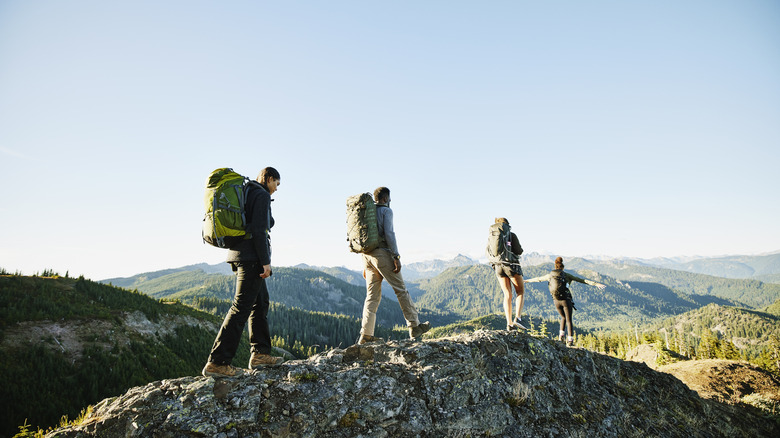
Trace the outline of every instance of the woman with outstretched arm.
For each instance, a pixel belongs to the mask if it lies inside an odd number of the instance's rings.
[[[554,269],[549,274],[531,279],[525,280],[525,283],[530,283],[548,281],[549,290],[554,300],[554,305],[560,316],[560,323],[559,340],[564,341],[564,336],[568,331],[568,336],[566,342],[568,347],[574,344],[574,334],[572,318],[573,314],[574,306],[571,293],[568,286],[572,281],[575,281],[597,287],[602,290],[606,287],[604,284],[599,283],[572,275],[563,271],[564,267],[563,261],[561,257],[556,257]]]

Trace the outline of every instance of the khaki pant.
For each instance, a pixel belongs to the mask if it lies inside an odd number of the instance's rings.
[[[363,255],[367,289],[367,293],[363,311],[361,333],[364,335],[373,336],[376,322],[376,312],[381,300],[381,286],[383,279],[388,282],[395,292],[408,327],[414,327],[419,324],[418,313],[405,286],[401,273],[393,272],[394,262],[390,253],[386,250],[381,248]]]

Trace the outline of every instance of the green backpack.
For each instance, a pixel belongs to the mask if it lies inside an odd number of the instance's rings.
[[[370,193],[364,193],[347,198],[347,239],[350,251],[356,253],[367,253],[372,251],[380,246],[380,239],[377,220],[376,205]]]
[[[516,265],[519,261],[518,255],[511,252],[511,228],[507,223],[499,222],[490,226],[488,242],[486,251],[488,258],[488,262],[492,264],[507,263]]]
[[[251,238],[246,231],[246,222],[245,207],[247,182],[249,179],[235,172],[230,168],[220,168],[213,171],[209,176],[206,182],[206,188],[204,203],[206,212],[203,220],[202,233],[203,241],[218,248],[229,248],[247,238]]]

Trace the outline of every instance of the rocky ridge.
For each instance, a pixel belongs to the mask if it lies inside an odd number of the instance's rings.
[[[673,376],[655,371],[642,363],[630,362],[580,349],[570,349],[554,341],[532,337],[524,333],[497,331],[478,331],[471,334],[435,340],[378,342],[331,351],[303,360],[291,361],[232,379],[189,377],[159,381],[129,390],[126,394],[100,402],[79,424],[56,430],[46,436],[71,437],[358,437],[510,436],[518,437],[596,436],[603,437],[742,437],[779,436],[778,424],[760,417],[756,411],[701,398]]]

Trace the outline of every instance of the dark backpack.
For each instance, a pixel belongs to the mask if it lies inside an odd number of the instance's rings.
[[[372,251],[380,246],[380,238],[378,228],[376,205],[370,193],[363,193],[348,198],[346,203],[347,207],[347,239],[350,251],[357,253],[367,253]]]
[[[552,270],[550,274],[550,279],[548,282],[549,290],[554,299],[559,300],[566,300],[571,298],[570,292],[567,286],[567,281],[565,276],[562,270]]]
[[[206,211],[202,226],[202,235],[203,241],[218,248],[230,248],[246,238],[250,238],[246,231],[246,219],[245,208],[247,183],[249,179],[235,172],[230,168],[220,168],[213,171],[209,176],[206,182],[206,189],[204,201]]]
[[[513,253],[511,249],[511,228],[507,223],[499,222],[490,226],[487,246],[486,250],[488,258],[488,262],[492,264],[502,263],[515,264],[519,262],[518,254]]]

